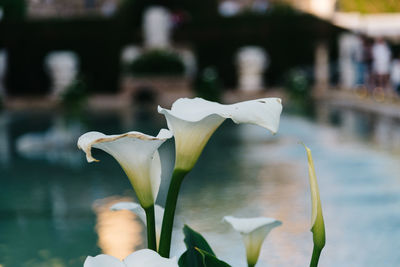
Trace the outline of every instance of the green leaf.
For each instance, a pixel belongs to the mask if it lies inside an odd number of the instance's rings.
[[[208,243],[201,234],[195,231],[188,226],[186,224],[183,229],[183,230],[185,237],[184,241],[186,245],[187,248],[198,248],[214,256],[215,256],[215,254]]]
[[[315,170],[311,152],[311,150],[303,144],[307,152],[309,172],[309,179],[311,192],[312,204],[312,214],[311,231],[313,234],[313,240],[314,246],[313,253],[311,261],[310,266],[314,267],[318,266],[318,263],[321,252],[325,245],[326,240],[325,235],[325,227],[323,218],[322,209],[319,192]]]
[[[219,260],[215,256],[215,254],[207,242],[202,235],[190,228],[189,226],[185,225],[183,230],[185,237],[184,241],[186,245],[187,249],[181,256],[178,263],[180,267],[197,267],[230,266],[225,263]]]
[[[218,259],[213,255],[201,249],[197,248],[195,248],[201,255],[203,259],[204,267],[230,267],[230,265]]]

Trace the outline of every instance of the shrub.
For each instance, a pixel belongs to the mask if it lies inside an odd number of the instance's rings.
[[[175,53],[162,50],[153,50],[144,53],[127,66],[127,71],[132,74],[136,76],[154,76],[158,75],[173,76],[178,76],[183,75],[184,71],[184,65],[180,57]]]
[[[222,85],[217,71],[215,67],[206,67],[202,72],[199,78],[196,82],[196,86],[195,87],[197,95],[198,96],[207,100],[214,101],[219,101],[221,97],[222,89]]]
[[[61,103],[68,113],[79,113],[87,102],[87,87],[85,81],[81,79],[77,79],[68,86],[65,91],[61,96]]]

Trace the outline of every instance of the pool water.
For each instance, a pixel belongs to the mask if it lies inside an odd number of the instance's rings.
[[[219,257],[233,266],[246,266],[244,249],[240,235],[222,221],[223,216],[230,215],[241,217],[262,216],[273,217],[282,221],[283,225],[271,232],[262,248],[259,266],[307,266],[311,257],[312,235],[310,231],[311,210],[306,153],[299,141],[303,142],[312,149],[318,178],[326,226],[327,244],[322,254],[320,266],[362,266],[366,267],[385,266],[400,266],[400,171],[399,156],[378,148],[363,139],[343,133],[343,128],[318,123],[306,118],[283,114],[279,132],[274,137],[262,128],[250,125],[236,125],[229,121],[225,122],[210,140],[194,169],[185,179],[178,204],[176,228],[174,234],[173,255],[179,255],[184,249],[181,227],[187,224],[204,235]],[[76,138],[85,131],[96,130],[109,134],[136,130],[155,135],[161,127],[166,127],[163,117],[154,112],[143,111],[122,116],[117,114],[93,114],[79,120],[67,119],[58,114],[23,113],[3,114],[0,120],[0,267],[27,266],[82,266],[86,256],[106,253],[121,258],[145,246],[143,224],[129,211],[111,212],[107,207],[118,201],[135,200],[134,192],[119,165],[106,153],[97,150],[94,154],[101,162],[88,164],[83,153],[76,148]],[[163,166],[163,179],[157,203],[163,205],[174,158],[173,140],[169,140],[160,149]]]

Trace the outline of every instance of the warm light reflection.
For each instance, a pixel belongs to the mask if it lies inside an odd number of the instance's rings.
[[[104,254],[111,255],[122,260],[123,259],[134,251],[143,247],[143,226],[132,212],[127,210],[115,211],[111,211],[110,208],[113,204],[124,201],[133,201],[129,198],[113,197],[103,199],[99,200],[98,199],[94,205],[94,209],[97,217],[96,231],[98,234],[98,245]]]

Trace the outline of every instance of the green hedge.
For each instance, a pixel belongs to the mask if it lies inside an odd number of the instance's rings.
[[[185,69],[182,61],[179,55],[175,53],[167,51],[161,50],[153,50],[145,53],[140,56],[130,64],[127,67],[128,72],[129,72],[136,76],[152,76],[156,75],[177,76],[183,75]]]
[[[3,10],[3,20],[12,20],[12,21],[25,19],[26,13],[26,5],[25,0],[0,0],[0,6]]]

